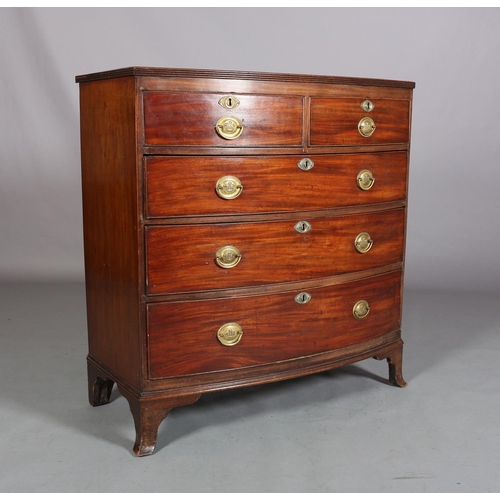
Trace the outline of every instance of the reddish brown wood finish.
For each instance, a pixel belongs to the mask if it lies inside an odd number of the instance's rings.
[[[385,143],[409,143],[410,111],[410,100],[396,100],[374,99],[373,103],[375,106],[372,112],[365,112],[361,107],[362,99],[312,98],[311,103],[311,132],[310,145],[315,146],[340,145],[367,145]],[[358,124],[361,119],[368,116],[374,120],[376,127],[375,132],[369,137],[363,137],[358,130]]]
[[[333,86],[337,94],[342,87],[349,88],[360,86],[369,86],[375,88],[381,87],[386,92],[391,89],[415,89],[415,83],[408,81],[399,81],[383,79],[321,75],[276,73],[228,70],[197,69],[187,68],[168,68],[146,67],[140,67],[129,67],[77,76],[75,78],[78,83],[128,76],[144,77],[155,80],[161,80],[164,86],[172,87],[178,81],[192,82],[193,86],[198,92],[201,84],[205,90],[214,79],[218,80],[217,85],[221,86],[222,82],[227,81],[232,85],[253,80],[257,82],[260,87],[264,87],[264,82],[269,82],[273,85],[278,83],[280,88],[287,83],[298,84],[304,84],[309,87],[316,84]]]
[[[171,226],[149,226],[146,233],[148,294],[162,294],[189,291],[211,290],[305,280],[384,266],[402,260],[404,210],[394,210],[389,212],[366,214],[324,219],[309,219],[312,228],[307,234],[300,234],[293,228],[300,220],[283,222]],[[231,244],[240,251],[242,258],[235,268],[228,269],[220,268],[215,261],[217,249]],[[354,245],[355,238],[362,232],[368,232],[373,240],[373,246],[367,253],[359,254]]]
[[[295,301],[296,293],[288,293],[247,298],[201,301],[194,307],[188,302],[150,305],[148,327],[150,370],[151,378],[158,378],[239,368],[275,362],[332,350],[363,342],[399,328],[400,272],[341,285],[314,289],[304,289],[313,297],[307,304],[299,304]],[[216,333],[223,324],[236,322],[243,328],[243,336],[239,343],[233,346],[224,346],[217,340]],[[358,300],[366,300],[372,309],[364,319],[356,319],[353,314],[353,308]]]
[[[139,287],[139,237],[140,239],[135,128],[135,83],[133,77],[91,83],[80,86],[82,181],[86,290],[89,340],[89,353],[111,370],[120,374],[123,379],[137,387],[141,387],[141,337],[138,333],[141,329],[141,309]]]
[[[371,204],[405,200],[406,193],[407,152],[308,156],[315,164],[310,171],[299,170],[297,163],[306,156],[229,157],[196,157],[192,156],[172,157],[155,156],[146,159],[146,214],[151,218],[208,215],[289,212]],[[236,176],[243,185],[242,193],[235,199],[227,200],[218,196],[215,187],[220,178],[229,175]],[[358,172],[369,168],[376,180],[372,188],[367,191],[360,189],[357,183]]]
[[[342,366],[371,357],[388,360],[390,382],[404,387],[400,328],[410,121],[413,83],[371,79],[246,72],[134,67],[76,77],[80,85],[83,210],[89,344],[88,367],[89,402],[96,407],[109,402],[114,382],[129,403],[136,427],[135,453],[141,457],[154,452],[159,424],[173,407],[193,403],[201,393],[283,380]],[[236,175],[244,184],[243,194],[235,200],[221,200],[215,193],[215,184],[222,175]],[[215,122],[222,116],[237,116],[244,124],[243,134],[236,140],[224,140],[215,133]],[[244,331],[242,341],[233,347],[222,346],[215,336],[219,327],[228,322],[240,322]],[[243,260],[233,269],[221,269],[214,263],[215,253],[223,245],[239,246]],[[367,230],[375,243],[367,254],[358,254],[353,245],[356,234]],[[370,191],[361,191],[356,184],[357,173],[364,168],[371,169],[377,182]],[[368,113],[378,126],[372,138],[362,138],[357,129],[359,120]],[[372,306],[368,317],[358,321],[351,313],[354,303],[364,298]],[[240,106],[227,111],[217,103],[224,94],[238,97]],[[314,168],[306,173],[297,168],[297,161],[306,156],[314,160]],[[293,227],[301,219],[313,224],[310,232],[300,235]],[[307,304],[296,304],[294,297],[305,290],[313,297]],[[368,97],[376,108],[366,114],[359,105]]]
[[[236,95],[241,104],[235,109],[225,109],[217,103],[224,94],[185,93],[177,94],[158,92],[144,92],[145,144],[151,145],[235,147],[256,146],[302,146],[303,98],[299,96],[295,97],[240,95]],[[225,116],[237,117],[243,124],[243,131],[240,137],[230,140],[219,137],[215,130],[216,121]]]

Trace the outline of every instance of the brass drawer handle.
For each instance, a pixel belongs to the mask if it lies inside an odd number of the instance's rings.
[[[217,335],[218,340],[225,346],[233,346],[237,344],[241,340],[243,333],[242,327],[236,323],[227,323],[219,328]]]
[[[233,246],[229,245],[220,248],[216,253],[216,262],[219,267],[224,268],[232,268],[236,266],[240,261],[242,256],[237,248]]]
[[[364,117],[359,121],[358,126],[358,130],[360,134],[364,137],[370,137],[374,132],[376,128],[375,123],[373,119],[369,117]]]
[[[311,159],[307,158],[302,158],[297,164],[297,165],[300,169],[304,171],[308,171],[312,169],[314,167],[314,163]]]
[[[356,237],[354,243],[356,250],[360,253],[366,253],[371,249],[373,245],[373,241],[370,236],[368,232],[362,232]]]
[[[360,300],[354,305],[353,310],[353,314],[356,319],[362,319],[366,317],[370,311],[369,303],[365,300]]]
[[[241,193],[243,189],[243,186],[241,182],[237,177],[233,176],[223,176],[217,181],[216,186],[216,191],[219,196],[224,199],[229,200],[237,198]]]
[[[243,130],[243,124],[238,118],[229,116],[222,116],[217,122],[215,126],[215,130],[220,137],[224,139],[231,140],[238,138],[242,134]]]
[[[357,176],[357,184],[359,188],[365,191],[370,190],[373,185],[375,181],[375,179],[371,171],[367,169],[364,169],[359,172]]]

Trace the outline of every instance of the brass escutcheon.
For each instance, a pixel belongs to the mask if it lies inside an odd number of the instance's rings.
[[[359,172],[357,176],[357,183],[359,188],[366,191],[370,189],[373,185],[375,181],[375,180],[371,171],[367,169],[364,169]]]
[[[354,243],[356,250],[360,253],[366,253],[372,248],[373,242],[368,232],[362,232],[356,237]]]
[[[308,303],[311,299],[312,298],[310,294],[306,292],[301,292],[296,296],[294,300],[299,304],[304,304]]]
[[[243,130],[243,125],[241,121],[236,117],[224,116],[219,119],[216,124],[215,129],[217,133],[220,137],[224,139],[231,140],[238,138],[242,134]]]
[[[362,319],[366,317],[370,311],[369,303],[365,300],[360,300],[354,305],[353,310],[353,314],[356,319]]]
[[[373,103],[369,100],[366,100],[361,103],[361,108],[366,112],[371,112],[374,108],[375,107]]]
[[[219,105],[226,109],[233,109],[239,106],[240,102],[236,97],[232,96],[223,96],[218,102]]]
[[[228,244],[227,246],[221,247],[216,253],[216,262],[219,267],[224,268],[232,268],[236,266],[240,261],[242,256],[237,248]]]
[[[314,167],[314,163],[311,159],[307,158],[304,158],[300,160],[297,165],[300,169],[304,171],[308,171],[312,169]]]
[[[233,176],[223,176],[217,181],[216,186],[216,191],[219,196],[224,199],[229,200],[237,198],[241,193],[243,189],[242,183],[237,177]]]
[[[364,137],[370,137],[374,132],[376,128],[375,123],[372,118],[368,117],[364,117],[359,121],[358,126],[358,130],[360,134]]]
[[[225,346],[233,346],[237,344],[241,340],[243,333],[242,327],[236,323],[227,323],[219,328],[217,335],[218,340]]]
[[[310,223],[306,221],[299,221],[294,227],[295,230],[299,233],[304,234],[308,232],[312,229],[312,227]]]

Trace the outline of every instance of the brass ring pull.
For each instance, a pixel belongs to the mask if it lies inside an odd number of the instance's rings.
[[[243,124],[238,118],[229,116],[222,117],[216,122],[215,129],[217,133],[220,137],[224,139],[231,140],[238,138],[242,134],[243,130]]]
[[[375,181],[375,179],[371,171],[367,169],[364,169],[359,172],[357,176],[357,183],[359,188],[365,191],[370,190],[373,185]]]
[[[371,249],[373,245],[373,241],[370,236],[368,232],[362,232],[356,237],[354,243],[356,250],[360,253],[366,253]]]
[[[236,323],[228,323],[219,328],[217,335],[218,340],[225,346],[234,346],[242,339],[243,331],[240,325]]]
[[[219,196],[224,199],[229,200],[237,198],[241,193],[243,189],[242,183],[237,177],[233,176],[223,176],[217,181],[216,186],[216,191]]]
[[[216,253],[216,262],[219,267],[224,268],[232,268],[236,266],[240,261],[242,256],[237,248],[233,246],[229,245],[220,248]]]
[[[365,300],[360,300],[354,305],[353,310],[353,314],[356,319],[362,319],[366,317],[370,311],[369,303]]]
[[[370,137],[374,132],[376,128],[375,123],[373,119],[369,117],[364,117],[359,121],[358,126],[358,130],[360,134],[364,137]]]

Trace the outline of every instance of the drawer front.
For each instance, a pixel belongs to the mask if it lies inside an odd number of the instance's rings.
[[[175,303],[161,303],[148,306],[148,332],[150,377],[154,379],[247,367],[271,363],[319,353],[360,343],[398,329],[400,325],[400,301],[401,273],[395,272],[381,276],[334,286],[303,290],[311,297],[307,303],[299,303],[294,299],[302,292],[295,292],[254,297]],[[354,309],[360,317],[368,311],[365,317],[358,318],[354,317]],[[359,305],[360,300],[367,302]]]
[[[407,158],[406,151],[397,153],[322,155],[308,157],[315,165],[308,170],[302,170],[297,164],[305,158],[301,156],[252,157],[151,157],[146,160],[146,213],[149,218],[184,216],[286,212],[301,210],[312,210],[405,200],[406,192]],[[374,182],[365,183],[359,174],[366,171],[363,175],[371,176]],[[227,187],[228,178],[231,184]]]
[[[391,100],[377,99],[372,101],[373,109],[366,111],[360,105],[365,101],[358,99],[323,98],[311,98],[311,125],[310,142],[311,146],[348,145],[364,145],[390,143],[409,143],[409,135],[410,102],[406,100]],[[367,136],[361,134],[360,127],[364,134],[372,134]],[[370,119],[374,123],[371,127]]]
[[[385,212],[319,219],[235,224],[215,224],[176,226],[150,226],[146,233],[147,273],[147,291],[151,295],[193,291],[215,290],[304,280],[369,269],[403,261],[404,209]],[[369,238],[361,238],[361,250],[365,250],[371,239],[372,245],[366,253],[360,253],[355,246],[355,240],[361,233],[368,233]],[[306,227],[306,221],[311,227],[307,232],[301,233]],[[228,245],[236,250],[226,252]],[[233,263],[235,267],[223,267]]]
[[[238,95],[239,106],[227,110],[219,104],[223,94],[150,92],[144,92],[144,121],[146,145],[226,147],[250,147],[301,146],[303,142],[303,98],[299,96],[286,96]]]

